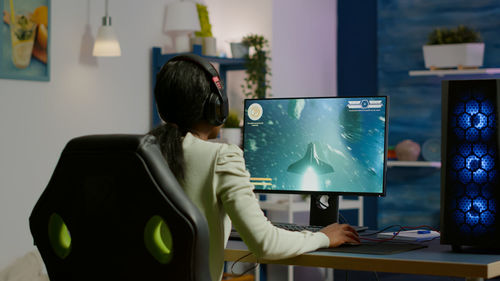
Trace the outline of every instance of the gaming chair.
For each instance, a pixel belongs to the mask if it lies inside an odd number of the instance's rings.
[[[73,139],[66,145],[48,185],[36,204],[29,219],[32,235],[44,261],[51,281],[126,280],[164,280],[211,281],[208,256],[209,246],[208,226],[205,218],[187,197],[171,172],[153,136],[125,135],[94,135]]]

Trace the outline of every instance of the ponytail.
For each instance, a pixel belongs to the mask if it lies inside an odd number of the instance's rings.
[[[152,130],[150,134],[156,137],[158,141],[162,153],[166,159],[170,169],[179,182],[184,180],[184,169],[185,165],[182,144],[182,138],[185,136],[186,132],[184,132],[177,126],[171,123],[166,123]]]
[[[156,137],[160,145],[161,150],[171,170],[176,177],[178,181],[183,182],[185,174],[185,163],[182,142],[183,138],[194,125],[204,119],[204,104],[211,92],[209,78],[203,69],[202,69],[195,63],[188,61],[170,61],[165,64],[157,75],[156,83],[154,91],[154,95],[159,115],[166,123],[153,130],[149,133]]]

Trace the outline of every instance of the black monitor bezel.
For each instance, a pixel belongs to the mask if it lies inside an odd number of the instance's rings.
[[[384,197],[386,194],[387,163],[388,140],[389,98],[388,96],[325,96],[321,97],[290,97],[268,98],[246,99],[244,101],[243,114],[246,114],[247,102],[263,100],[281,100],[304,99],[336,99],[340,98],[344,99],[351,98],[357,99],[358,98],[385,98],[385,138],[384,151],[383,180],[382,192],[378,193],[358,192],[350,192],[340,191],[336,192],[322,191],[309,191],[287,190],[263,190],[254,188],[255,193],[284,194],[303,194],[316,195],[321,194],[335,196],[371,196]],[[245,127],[246,119],[244,116],[243,120],[244,124],[242,130],[242,149],[245,153],[244,144],[245,146]]]

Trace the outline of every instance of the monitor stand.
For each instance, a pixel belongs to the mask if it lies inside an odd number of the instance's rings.
[[[339,199],[338,195],[324,194],[311,194],[310,211],[310,219],[309,224],[316,226],[325,226],[339,221]],[[321,202],[320,200],[322,196],[328,196],[328,202],[326,203]]]

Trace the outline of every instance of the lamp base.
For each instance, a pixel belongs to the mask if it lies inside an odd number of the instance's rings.
[[[175,48],[176,52],[180,53],[189,52],[191,51],[191,47],[189,38],[187,34],[185,35],[178,35],[175,39]]]

